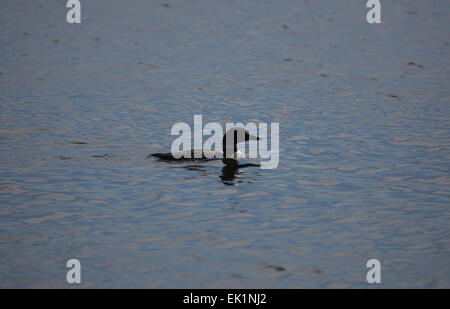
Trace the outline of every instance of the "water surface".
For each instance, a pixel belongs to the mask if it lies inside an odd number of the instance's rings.
[[[382,287],[450,287],[450,174],[449,1],[382,1],[382,25],[367,24],[365,1],[137,1],[82,1],[82,24],[70,25],[65,22],[65,1],[18,1],[3,2],[0,14],[0,288],[67,287],[65,262],[78,257],[82,266],[82,287],[197,288],[298,288],[373,287],[366,283],[366,261],[374,257],[382,261]],[[167,164],[147,157],[149,153],[168,151],[174,138],[169,131],[174,122],[193,123],[193,115],[202,114],[204,122],[280,122],[280,161],[278,169],[266,170],[250,167],[229,173],[220,162],[201,164]]]

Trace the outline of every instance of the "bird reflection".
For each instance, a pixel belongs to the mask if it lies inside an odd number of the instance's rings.
[[[235,185],[236,181],[236,177],[240,174],[239,170],[248,167],[260,167],[260,164],[256,164],[252,163],[240,164],[236,159],[230,159],[226,158],[221,160],[224,164],[221,170],[221,174],[219,177],[221,181],[224,185],[231,186]],[[201,164],[190,164],[188,165],[178,165],[178,168],[182,168],[190,171],[194,171],[200,173],[195,176],[191,176],[185,179],[191,179],[196,178],[199,176],[207,176],[213,174],[210,168]],[[168,161],[159,159],[162,161],[165,161],[170,164],[173,164],[177,161]]]
[[[227,162],[222,169],[222,173],[220,176],[221,181],[226,185],[230,185],[230,186],[234,185],[234,181],[236,177],[236,173],[237,175],[239,173],[239,169],[252,166],[261,166],[258,164],[254,164],[250,163],[246,164],[238,164],[238,162],[234,160],[232,160],[236,162]]]

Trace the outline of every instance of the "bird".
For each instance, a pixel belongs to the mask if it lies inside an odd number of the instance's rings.
[[[210,150],[196,149],[180,152],[175,154],[169,153],[154,153],[149,155],[148,157],[154,157],[162,161],[171,162],[200,161],[221,160],[226,165],[239,166],[238,159],[244,159],[245,155],[237,149],[237,144],[240,143],[250,141],[256,141],[260,140],[258,136],[251,135],[248,131],[241,127],[236,127],[228,130],[224,135],[222,141],[222,152]]]

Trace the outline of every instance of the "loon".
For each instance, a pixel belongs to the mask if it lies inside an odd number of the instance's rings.
[[[222,140],[222,152],[209,150],[196,149],[179,153],[175,156],[171,153],[158,153],[150,154],[148,157],[152,156],[158,158],[159,160],[172,162],[183,161],[200,161],[217,160],[221,159],[225,165],[233,165],[240,166],[237,162],[238,159],[244,159],[246,156],[237,149],[237,144],[242,142],[259,140],[259,137],[252,135],[242,127],[236,127],[227,131]],[[196,158],[195,155],[199,155],[201,152],[201,157]]]

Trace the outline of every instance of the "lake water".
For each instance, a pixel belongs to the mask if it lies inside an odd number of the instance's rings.
[[[82,1],[82,24],[67,24],[65,1],[21,1],[2,2],[0,18],[0,288],[74,287],[66,282],[66,261],[74,257],[81,261],[82,287],[181,288],[372,288],[366,281],[366,262],[373,257],[381,261],[383,283],[375,287],[450,288],[450,108],[449,1],[382,1],[382,24],[367,24],[365,1],[210,1],[117,1]],[[277,169],[265,170],[250,166],[228,174],[220,161],[201,164],[169,164],[146,157],[151,153],[169,151],[174,137],[169,132],[175,122],[192,123],[194,114],[203,115],[203,122],[279,122],[280,161]]]

